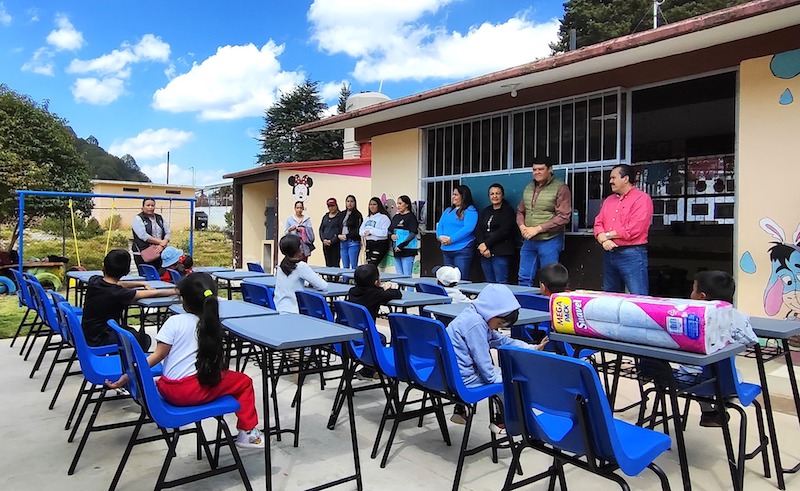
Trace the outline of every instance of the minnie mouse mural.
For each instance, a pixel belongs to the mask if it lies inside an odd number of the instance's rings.
[[[799,224],[789,242],[784,231],[772,218],[762,218],[759,223],[760,227],[777,240],[772,242],[773,246],[769,250],[771,265],[771,273],[764,294],[764,310],[767,315],[776,316],[783,306],[789,308],[785,318],[800,319],[800,226]]]
[[[299,201],[306,202],[310,194],[310,189],[313,185],[313,179],[307,175],[300,176],[298,173],[288,178],[288,183],[292,188],[295,201]]]

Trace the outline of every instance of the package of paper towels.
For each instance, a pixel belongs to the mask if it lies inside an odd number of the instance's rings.
[[[561,333],[582,335],[681,350],[705,354],[713,353],[731,342],[741,342],[746,345],[756,340],[746,316],[738,312],[728,302],[662,298],[612,293],[584,291],[554,294],[549,302],[553,329]]]

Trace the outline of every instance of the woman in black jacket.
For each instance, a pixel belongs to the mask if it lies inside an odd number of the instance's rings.
[[[363,216],[357,208],[356,197],[349,194],[346,198],[346,208],[343,217],[343,226],[339,236],[340,248],[343,268],[355,268],[358,266],[358,259],[361,249],[361,239],[359,231],[363,221]]]
[[[339,236],[342,230],[344,214],[339,210],[337,201],[334,197],[327,200],[328,213],[323,215],[319,230],[319,235],[322,240],[326,266],[331,267],[340,267],[340,251]]]
[[[514,209],[504,198],[504,187],[498,183],[493,183],[489,188],[489,197],[491,204],[480,212],[475,231],[478,252],[481,256],[481,265],[487,282],[507,284],[510,258],[515,253],[516,239],[516,214]]]

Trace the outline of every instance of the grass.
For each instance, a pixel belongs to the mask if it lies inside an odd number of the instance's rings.
[[[0,338],[8,338],[13,336],[21,321],[26,309],[19,306],[17,296],[15,295],[0,295]],[[32,319],[33,313],[28,316],[28,322]]]

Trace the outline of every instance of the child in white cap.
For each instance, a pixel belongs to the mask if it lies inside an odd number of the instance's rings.
[[[549,340],[546,336],[538,345],[532,345],[497,332],[499,328],[511,326],[518,320],[520,305],[507,285],[497,284],[490,284],[483,289],[476,299],[451,322],[446,329],[453,346],[460,374],[467,388],[502,382],[501,369],[494,365],[490,349],[505,345],[514,346],[527,349],[542,350]],[[466,421],[466,406],[456,405],[451,421],[463,425]],[[503,435],[505,431],[501,415],[496,415],[490,427],[495,433]]]
[[[461,279],[461,274],[458,268],[450,266],[441,266],[436,271],[435,276],[436,274],[437,283],[445,289],[453,303],[466,302],[470,302],[469,298],[465,295],[456,287]]]

